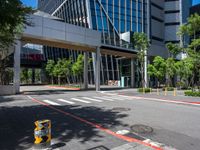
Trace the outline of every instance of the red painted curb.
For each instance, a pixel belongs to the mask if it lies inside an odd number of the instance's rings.
[[[73,88],[60,86],[47,86],[45,87],[56,89],[61,89],[72,90],[76,90],[74,91],[79,90],[81,89],[79,88]]]
[[[59,109],[52,106],[46,103],[40,101],[36,99],[29,96],[28,96],[31,100],[35,102],[43,105],[44,106],[54,110],[63,114],[67,116],[69,116],[84,123],[92,126],[108,134],[123,140],[129,142],[135,142],[142,145],[150,147],[156,150],[164,150],[161,148],[148,143],[146,143],[140,140],[126,136],[117,134],[114,132],[108,129],[103,127],[100,125],[86,120],[82,118],[72,114]]]

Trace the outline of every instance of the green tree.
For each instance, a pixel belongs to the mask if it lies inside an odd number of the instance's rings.
[[[161,57],[160,56],[156,56],[153,61],[153,63],[148,65],[148,74],[151,76],[153,76],[157,78],[158,80],[157,84],[158,88],[160,86],[160,82],[162,81],[165,76],[166,70],[166,64],[165,60]]]
[[[32,8],[28,7],[25,7],[20,0],[1,0],[0,3],[0,81],[1,84],[6,84],[5,79],[9,77],[6,77],[5,75],[9,69],[7,65],[9,61],[6,57],[8,54],[9,47],[13,44],[15,40],[21,33],[24,25],[30,25],[30,23],[27,19],[27,15],[33,12]]]
[[[185,58],[185,59],[178,61],[175,63],[176,70],[176,74],[180,77],[180,82],[183,82],[187,84],[184,84],[188,87],[189,86],[188,83],[188,79],[192,76],[193,72],[192,69],[193,71],[193,60],[190,58]]]
[[[63,67],[65,76],[67,79],[68,84],[70,84],[70,80],[69,77],[72,73],[72,59],[70,56],[70,58],[66,60],[67,59],[62,60],[64,61],[63,64],[64,64]]]
[[[172,43],[167,43],[166,46],[169,51],[172,57],[173,55],[174,59],[176,56],[182,52],[182,48],[181,50],[180,45]]]
[[[147,51],[150,45],[148,38],[145,33],[143,33],[135,32],[131,40],[132,43],[139,52],[138,52],[137,56],[141,66],[141,73],[142,85],[143,87],[147,87],[147,71],[145,66],[147,66]]]
[[[200,40],[198,36],[197,38],[197,33],[200,32],[200,16],[198,14],[194,14],[189,17],[187,23],[184,25],[179,29],[179,34],[183,35],[185,37],[190,36],[192,42],[190,44],[183,48],[182,49],[183,52],[186,53],[187,57],[192,60],[193,65],[192,69],[193,74],[192,76],[191,83],[194,90],[195,84],[195,80],[197,84],[199,81],[200,83],[200,71],[199,73],[200,67],[200,54],[199,50],[200,46]],[[184,27],[184,31],[183,29]],[[199,84],[198,86],[200,86]]]
[[[29,77],[28,74],[28,68],[23,68],[21,72],[21,81],[26,83],[27,85]]]
[[[72,71],[71,70],[72,65],[71,61],[71,57],[70,59],[66,60],[68,59],[59,59],[57,63],[54,68],[53,73],[54,71],[54,76],[57,76],[58,78],[58,83],[60,86],[61,82],[61,78],[67,78],[68,83],[70,82],[68,77],[70,76]]]
[[[39,69],[35,69],[35,78],[36,82],[37,82],[41,80],[41,70]]]
[[[1,0],[0,3],[0,43],[0,50],[3,50],[1,51],[8,49],[9,46],[14,43],[14,41],[16,37],[16,35],[19,35],[22,31],[22,27],[25,25],[30,25],[30,23],[27,19],[27,15],[33,12],[32,8],[30,7],[25,7],[20,0]]]
[[[54,73],[55,61],[53,60],[48,60],[47,64],[45,70],[46,68],[46,71],[51,78],[51,82],[53,85],[54,82],[53,81]]]
[[[166,85],[168,86],[172,86],[172,79],[176,73],[176,68],[177,70],[175,63],[176,63],[174,59],[175,58],[168,58],[166,61],[166,73],[167,81],[166,79],[167,83]]]
[[[197,39],[196,38],[197,33],[200,31],[200,17],[196,12],[195,14],[190,16],[187,21],[187,24],[185,25],[187,28],[187,30],[186,30],[189,35],[194,37],[193,38],[193,39]]]
[[[82,77],[84,66],[84,58],[82,54],[79,54],[76,62],[72,65],[72,69],[73,75],[79,78],[80,84],[82,81]]]
[[[64,75],[63,67],[64,63],[63,65],[63,60],[59,59],[55,65],[53,71],[53,75],[58,78],[58,83],[60,86],[61,82],[61,77],[65,76]]]

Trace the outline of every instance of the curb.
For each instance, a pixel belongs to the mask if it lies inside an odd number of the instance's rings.
[[[59,86],[45,86],[45,87],[53,89],[62,89],[60,90],[64,89],[69,90],[80,91],[82,89],[78,88],[69,87]]]

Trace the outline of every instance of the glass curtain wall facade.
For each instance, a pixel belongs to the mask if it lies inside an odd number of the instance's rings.
[[[107,45],[111,45],[117,47],[122,47],[125,41],[120,39],[120,34],[127,32],[147,32],[147,0],[38,0],[38,9],[45,12],[62,19],[67,23],[68,23],[100,31],[102,34],[102,44]],[[102,55],[101,60],[101,82],[106,83],[110,80],[119,80],[122,73],[120,73],[121,68],[120,63],[121,59],[115,57],[110,55]],[[67,50],[55,48],[44,46],[44,54],[46,55],[46,59],[54,59],[67,57],[72,56],[75,62],[77,56],[79,52],[71,50]],[[93,66],[92,63],[89,67],[89,76],[90,82],[94,83],[93,78]],[[89,55],[92,57],[92,54]]]
[[[123,33],[132,31],[133,32],[146,32],[147,26],[147,19],[146,15],[147,9],[147,5],[146,0],[89,0],[90,9],[91,13],[91,19],[92,27],[94,30],[98,30],[102,32],[102,43],[110,45],[119,46],[121,46],[120,38],[120,34]]]

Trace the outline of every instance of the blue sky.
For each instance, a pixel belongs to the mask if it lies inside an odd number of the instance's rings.
[[[193,5],[198,4],[200,3],[200,0],[193,0]]]
[[[37,0],[21,0],[25,5],[30,6],[34,8],[38,7],[37,6]]]
[[[25,5],[34,7],[35,9],[37,5],[37,0],[21,0]],[[200,0],[193,0],[193,5],[200,3]]]

